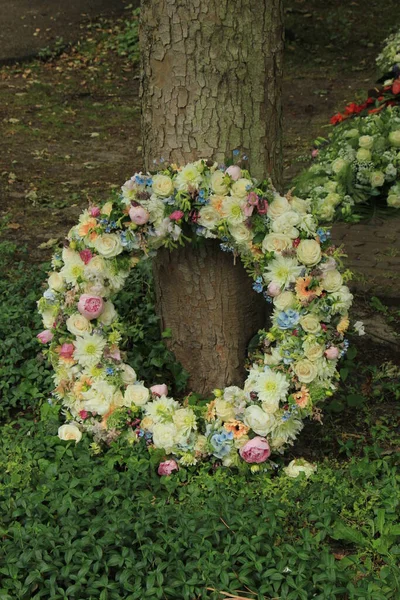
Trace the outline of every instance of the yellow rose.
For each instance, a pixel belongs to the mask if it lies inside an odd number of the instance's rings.
[[[155,194],[159,196],[166,197],[170,196],[173,192],[174,188],[173,182],[170,177],[165,175],[159,174],[153,177],[152,182],[152,188]]]
[[[303,330],[307,332],[308,333],[314,334],[318,333],[321,329],[320,322],[318,318],[315,315],[309,314],[307,315],[306,315],[300,319],[300,325],[302,326]]]
[[[294,371],[298,378],[300,382],[305,383],[310,383],[316,378],[317,374],[317,368],[314,363],[307,359],[303,359],[294,364]]]
[[[307,266],[313,266],[319,263],[321,259],[321,251],[320,244],[315,240],[311,239],[301,240],[301,241],[297,248],[297,257],[300,262]]]

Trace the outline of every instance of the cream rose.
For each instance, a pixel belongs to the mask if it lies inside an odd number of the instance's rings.
[[[335,292],[340,289],[343,283],[343,278],[339,271],[335,270],[330,270],[325,273],[321,283],[324,290],[328,292]]]
[[[289,308],[293,308],[298,302],[295,295],[290,291],[284,291],[279,295],[275,297],[273,301],[274,305],[278,310],[283,311]]]
[[[324,346],[315,342],[310,342],[306,341],[303,345],[304,352],[307,359],[311,361],[315,361],[319,359],[323,356],[325,348]]]
[[[111,212],[112,212],[113,206],[112,202],[106,202],[101,208],[101,214],[108,216],[110,216]]]
[[[305,200],[300,198],[296,196],[293,196],[290,201],[290,205],[292,209],[293,210],[302,215],[303,215],[309,212],[310,208],[310,200]]]
[[[140,384],[135,384],[133,385],[128,385],[125,391],[124,396],[124,405],[130,407],[133,403],[136,406],[143,406],[147,403],[150,398],[150,394],[149,389],[144,386]]]
[[[90,333],[92,329],[92,325],[88,319],[79,313],[74,313],[68,318],[66,322],[66,326],[69,332],[76,336],[83,336],[86,332]]]
[[[168,453],[171,451],[176,442],[175,439],[177,435],[177,431],[176,426],[172,423],[167,423],[163,424],[159,423],[153,426],[153,442],[155,447],[164,449]]]
[[[253,184],[251,180],[245,178],[241,178],[236,181],[232,184],[231,192],[232,196],[236,196],[236,197],[241,199],[246,198]]]
[[[282,252],[292,247],[292,239],[288,235],[281,233],[268,233],[265,237],[262,243],[262,249],[264,253],[268,251],[271,252]]]
[[[100,254],[106,258],[111,258],[116,256],[123,251],[123,247],[119,236],[115,234],[107,234],[107,233],[97,237],[93,244],[96,249]]]
[[[300,262],[307,266],[313,266],[319,263],[321,259],[321,251],[320,244],[315,240],[311,239],[301,240],[301,241],[297,248],[297,257]]]
[[[211,230],[215,228],[221,219],[221,215],[217,211],[216,209],[211,206],[207,206],[200,209],[199,214],[198,224],[206,228]]]
[[[125,385],[132,385],[136,382],[137,378],[136,372],[135,371],[131,366],[126,364],[122,364],[121,367],[121,374],[122,380]]]
[[[64,290],[65,288],[65,282],[62,276],[59,272],[52,272],[49,277],[48,280],[48,284],[51,289],[55,291],[60,292]]]
[[[80,430],[76,425],[71,423],[72,424],[64,424],[58,428],[58,436],[61,440],[65,441],[74,440],[77,444],[81,440],[82,436],[82,432]]]
[[[229,230],[231,234],[235,241],[239,244],[244,244],[249,242],[252,238],[253,233],[246,225],[239,223],[238,224],[229,226]]]
[[[225,181],[226,174],[221,171],[217,169],[212,175],[210,180],[211,188],[214,193],[218,195],[226,195],[228,191],[228,187]]]
[[[394,208],[400,208],[400,194],[389,194],[387,201],[388,206],[390,206]]]
[[[294,459],[283,469],[286,475],[292,478],[298,477],[300,473],[304,473],[307,479],[317,470],[316,466],[308,462],[303,459]]]
[[[222,398],[217,398],[215,402],[215,406],[217,417],[225,421],[229,421],[235,419],[235,410],[232,404]]]
[[[313,362],[307,359],[303,359],[294,364],[294,371],[298,378],[300,382],[305,383],[309,383],[313,381],[316,377],[318,372],[317,368]]]
[[[271,432],[275,424],[275,418],[274,416],[263,411],[262,408],[256,405],[251,405],[246,408],[244,412],[244,423],[254,431],[258,435],[264,436]]]
[[[273,221],[272,228],[273,232],[285,234],[286,235],[293,239],[297,238],[299,234],[299,230],[295,227],[300,223],[300,218],[299,214],[294,211],[288,211]]]
[[[321,329],[320,321],[319,320],[315,315],[309,314],[307,315],[306,315],[300,319],[300,324],[304,331],[308,333],[314,334],[318,333]]]
[[[371,173],[370,178],[370,182],[372,187],[381,187],[385,182],[385,176],[383,172],[379,171],[375,171]]]
[[[338,184],[336,181],[328,181],[324,184],[324,188],[329,192],[336,192],[336,191]]]
[[[173,182],[169,176],[159,174],[152,177],[152,188],[153,192],[159,196],[166,197],[170,196],[173,192],[174,188]]]
[[[372,136],[366,135],[364,135],[359,138],[359,145],[361,148],[365,148],[369,150],[372,148],[374,142],[374,138]]]
[[[105,301],[104,308],[102,314],[98,317],[98,321],[107,326],[111,325],[112,322],[116,319],[117,315],[114,305],[111,301],[107,301],[106,303]]]
[[[360,148],[357,153],[356,156],[357,160],[361,162],[367,162],[371,160],[371,152],[366,148]]]
[[[332,205],[328,203],[323,202],[318,204],[317,208],[317,212],[320,218],[325,221],[329,221],[333,219],[335,212],[335,207]]]
[[[268,211],[268,216],[273,219],[277,218],[290,210],[290,204],[286,198],[278,195],[276,195],[273,201],[269,204]]]
[[[331,206],[335,207],[342,201],[341,195],[335,192],[329,192],[325,198],[324,201],[325,202]]]
[[[389,141],[390,144],[395,147],[400,147],[400,129],[391,132],[388,137]]]
[[[332,166],[332,171],[337,174],[341,172],[343,168],[347,166],[348,162],[341,158],[337,158],[337,159],[333,161]]]

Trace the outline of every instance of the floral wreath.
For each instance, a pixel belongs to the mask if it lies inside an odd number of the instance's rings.
[[[55,397],[61,401],[67,423],[59,428],[59,438],[79,441],[85,431],[94,436],[94,447],[121,437],[132,443],[144,443],[161,451],[167,460],[160,465],[158,473],[167,474],[181,465],[192,465],[202,459],[220,460],[226,466],[264,462],[272,452],[281,452],[296,439],[306,417],[321,418],[317,404],[333,394],[338,378],[337,361],[347,351],[348,343],[344,336],[349,327],[348,311],[353,297],[344,282],[348,273],[340,274],[341,252],[329,243],[329,230],[319,227],[311,213],[309,202],[289,194],[285,197],[278,194],[267,181],[260,184],[236,164],[226,168],[210,161],[200,160],[182,167],[169,166],[153,175],[138,173],[123,185],[121,195],[100,206],[92,205],[80,215],[79,223],[70,230],[64,249],[54,255],[47,288],[38,304],[46,330],[37,336],[43,344],[49,344],[47,352],[55,371]],[[213,391],[207,404],[200,405],[170,397],[166,385],[145,384],[125,360],[119,348],[124,329],[111,299],[122,289],[130,271],[140,261],[149,260],[161,246],[173,249],[195,238],[218,238],[222,250],[240,257],[257,291],[273,306],[271,330],[259,332],[260,346],[251,358],[252,364],[242,390],[237,385]]]

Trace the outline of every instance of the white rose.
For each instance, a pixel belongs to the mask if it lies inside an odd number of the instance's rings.
[[[320,322],[318,318],[311,314],[307,314],[309,315],[306,315],[300,319],[300,325],[302,326],[303,330],[307,332],[308,333],[315,334],[319,332],[321,328]]]
[[[134,385],[128,385],[125,391],[124,396],[124,405],[129,407],[133,404],[138,407],[143,406],[147,403],[150,398],[150,393],[149,389],[139,383]]]
[[[60,292],[64,290],[65,288],[65,284],[64,280],[62,276],[59,272],[52,272],[49,277],[48,280],[48,284],[51,289]]]
[[[70,440],[75,440],[76,444],[80,441],[82,437],[82,433],[79,428],[75,425],[71,423],[72,424],[64,424],[58,428],[58,436],[61,440],[65,441]]]
[[[343,283],[343,278],[339,271],[335,270],[328,270],[325,274],[322,280],[322,288],[328,292],[334,292],[340,289]]]
[[[333,219],[335,212],[335,207],[328,203],[323,202],[318,204],[317,209],[317,213],[321,220],[326,221],[330,221]]]
[[[129,365],[125,364],[122,364],[121,367],[122,371],[121,374],[122,380],[125,385],[131,385],[135,383],[137,379],[137,377],[136,373],[133,368]]]
[[[119,236],[115,234],[107,234],[107,233],[100,236],[95,240],[93,245],[99,253],[106,258],[111,258],[116,256],[123,251],[123,247]]]
[[[395,147],[400,147],[400,129],[391,132],[388,137],[389,141],[390,144]]]
[[[272,230],[277,233],[282,233],[289,236],[292,240],[299,236],[299,232],[296,228],[300,221],[300,215],[294,211],[288,211],[274,220],[272,226]]]
[[[334,181],[328,181],[324,184],[324,188],[329,192],[336,192],[337,186],[338,186],[338,182]]]
[[[42,313],[41,314],[43,323],[45,328],[48,329],[52,329],[55,320],[55,316],[53,311],[50,309],[51,310],[47,310]]]
[[[221,170],[216,170],[212,175],[210,180],[211,188],[214,193],[218,195],[226,195],[228,191],[228,187],[224,180],[226,176]]]
[[[296,196],[293,196],[290,201],[290,205],[292,209],[293,210],[302,215],[306,214],[309,212],[310,208],[310,200],[305,200],[300,198]]]
[[[281,233],[268,233],[265,237],[262,243],[262,249],[264,253],[268,251],[277,252],[281,252],[288,249],[292,247],[292,239],[288,235]]]
[[[245,178],[241,178],[236,181],[232,184],[231,192],[232,196],[235,196],[241,199],[246,198],[253,184],[251,180]]]
[[[84,268],[84,276],[87,278],[93,278],[104,277],[106,269],[106,261],[102,256],[96,255],[89,262]]]
[[[268,216],[273,219],[277,218],[290,210],[290,205],[287,199],[282,196],[276,195],[273,201],[269,204],[268,211]]]
[[[290,291],[283,291],[279,296],[274,297],[273,301],[274,305],[278,310],[283,311],[294,307],[298,302],[295,295]]]
[[[357,153],[356,156],[358,161],[363,162],[367,162],[371,160],[371,153],[368,149],[364,148],[360,148]]]
[[[359,133],[358,129],[354,128],[352,129],[351,129],[346,132],[345,133],[345,137],[350,138],[354,138],[359,136]]]
[[[302,471],[305,475],[307,479],[312,474],[317,470],[316,466],[308,462],[303,459],[294,459],[283,469],[287,476],[292,478],[296,478]]]
[[[344,167],[346,167],[348,163],[344,159],[340,158],[337,158],[332,164],[332,171],[337,174],[341,172]]]
[[[83,336],[87,332],[91,332],[92,326],[89,320],[79,313],[74,313],[68,318],[66,322],[66,326],[69,332],[76,336]]]
[[[371,173],[370,178],[370,182],[372,187],[381,187],[385,182],[385,174],[379,171],[375,171]]]
[[[372,136],[366,135],[364,135],[359,138],[359,145],[362,149],[363,148],[370,150],[372,147],[374,142],[374,138]]]
[[[317,368],[314,363],[307,359],[303,359],[294,364],[294,370],[300,382],[305,383],[310,383],[316,378],[317,374]]]
[[[244,224],[238,223],[239,224],[229,226],[229,230],[231,234],[235,241],[239,244],[245,244],[249,242],[252,238],[253,234],[251,230]]]
[[[168,453],[170,452],[175,444],[175,440],[177,433],[176,426],[172,423],[167,423],[163,424],[159,423],[154,425],[153,430],[153,442],[155,447],[164,449]]]
[[[387,201],[388,206],[390,206],[396,208],[400,208],[400,194],[389,194]]]
[[[246,408],[244,412],[244,423],[254,431],[258,435],[264,436],[270,433],[275,424],[275,418],[274,416],[263,411],[262,408],[256,405],[251,405]]]
[[[173,182],[170,177],[165,175],[159,174],[152,177],[152,188],[153,192],[159,196],[164,197],[168,197],[173,193],[174,187]]]
[[[224,421],[229,421],[235,419],[235,410],[231,403],[227,401],[222,398],[217,398],[215,402],[215,406],[217,417]]]
[[[307,359],[311,361],[315,361],[319,359],[323,356],[325,348],[324,346],[315,342],[309,341],[311,342],[305,342],[303,345],[304,352]]]
[[[216,209],[211,206],[206,206],[200,209],[199,214],[198,224],[210,230],[214,229],[217,225],[220,220],[221,220],[221,216]]]
[[[329,192],[323,201],[334,207],[336,207],[341,202],[342,198],[339,193],[333,192]]]
[[[99,321],[106,326],[109,326],[116,319],[117,315],[117,313],[113,304],[111,301],[107,301],[106,303],[105,301],[104,308],[102,314],[98,317],[98,321]]]
[[[311,239],[301,240],[301,241],[297,248],[297,257],[299,261],[303,264],[307,266],[314,266],[320,262],[321,258],[321,251],[320,244],[315,240]]]

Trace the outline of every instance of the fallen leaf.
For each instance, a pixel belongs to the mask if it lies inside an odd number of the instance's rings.
[[[17,223],[9,223],[7,226],[8,229],[11,229],[16,230],[20,228],[21,228],[21,224]]]

